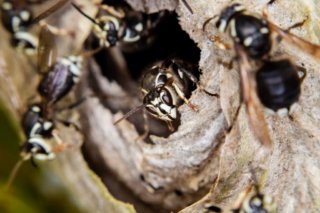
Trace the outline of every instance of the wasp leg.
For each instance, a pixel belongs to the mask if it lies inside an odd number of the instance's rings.
[[[197,77],[194,75],[189,71],[177,63],[174,62],[178,67],[180,71],[184,74],[185,74],[186,77],[194,83],[195,83],[200,90],[211,96],[219,97],[219,95],[214,93],[211,93],[204,88],[205,87],[201,85]]]
[[[80,99],[75,102],[71,104],[55,110],[57,112],[61,112],[66,110],[70,110],[74,109],[78,107],[83,103],[90,98],[95,97],[97,96],[95,94],[91,94],[86,96],[80,98]]]
[[[235,123],[236,122],[239,115],[240,109],[241,109],[243,104],[242,105],[242,101],[241,101],[239,106],[238,107],[234,116],[231,122],[230,123],[229,127],[226,129],[226,133],[230,133],[232,130]]]
[[[65,29],[61,29],[52,25],[49,24],[44,21],[40,21],[39,24],[42,27],[47,27],[50,31],[51,32],[56,35],[64,36],[68,36],[75,37],[75,33],[72,31],[67,30]]]
[[[215,35],[213,35],[209,34],[207,30],[206,31],[207,26],[211,21],[212,20],[216,18],[218,16],[215,16],[210,18],[205,21],[202,27],[202,29],[208,39],[214,43],[218,48],[223,50],[227,50],[231,49],[231,45],[224,42],[219,36]]]
[[[117,10],[114,8],[110,6],[103,4],[104,5],[100,5],[99,8],[107,12],[108,13],[109,13],[113,16],[117,18],[123,19],[125,16],[125,12],[122,10]]]
[[[145,110],[143,110],[143,114],[142,112],[144,123],[144,130],[143,134],[138,136],[134,141],[138,141],[146,139],[146,138],[149,134],[150,130],[149,128],[147,114]]]
[[[191,7],[187,2],[186,0],[181,0],[181,1],[189,11],[192,15],[194,13]]]
[[[189,108],[190,108],[194,111],[197,112],[199,111],[198,107],[190,102],[184,95],[184,94],[175,83],[172,83],[172,85],[175,89],[175,90],[180,98],[187,104]]]
[[[58,134],[56,130],[53,130],[51,134],[52,134],[53,138],[54,138],[56,143],[60,145],[64,143],[63,142],[59,135]]]

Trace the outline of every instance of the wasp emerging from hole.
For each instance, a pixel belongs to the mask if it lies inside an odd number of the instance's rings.
[[[143,104],[130,111],[125,115],[114,123],[115,125],[139,110],[145,108],[149,115],[166,122],[170,131],[175,131],[172,122],[176,121],[179,117],[178,111],[178,107],[184,103],[194,111],[198,112],[198,107],[192,104],[188,99],[195,88],[196,85],[199,86],[199,81],[196,76],[197,68],[193,65],[178,59],[168,59],[152,67],[142,76],[141,85],[141,89],[143,96]],[[148,132],[148,126],[145,126],[146,131],[145,136]],[[146,118],[145,111],[144,112],[144,118]],[[211,95],[217,95],[208,93]]]
[[[107,47],[111,47],[116,45],[120,43],[121,45],[133,43],[138,42],[142,38],[149,39],[150,34],[150,30],[158,23],[157,21],[153,22],[150,17],[146,14],[132,10],[129,5],[125,5],[122,7],[115,7],[109,6],[105,4],[99,5],[99,11],[97,16],[93,18],[86,14],[80,7],[73,3],[72,2],[73,7],[78,11],[85,17],[94,24],[93,28],[93,32],[95,36],[99,39],[100,46]]]
[[[35,17],[30,9],[27,5],[27,3],[33,4],[36,2],[25,2],[28,0],[4,0],[1,4],[1,18],[2,24],[7,31],[11,34],[11,42],[12,46],[20,50],[29,55],[37,53],[38,41],[37,37],[27,31],[34,25],[37,24],[42,20],[59,9],[65,5],[69,1],[61,0],[51,7],[45,11]],[[48,25],[41,21],[40,25]],[[58,30],[51,26],[54,31],[58,32]]]
[[[289,110],[290,106],[298,100],[301,91],[300,86],[306,75],[305,69],[292,64],[289,59],[277,60],[272,60],[270,54],[274,42],[273,33],[275,34],[278,42],[282,39],[298,47],[317,58],[320,58],[320,46],[310,43],[290,33],[289,30],[295,27],[303,26],[304,22],[298,23],[290,27],[286,30],[283,30],[268,20],[266,11],[263,12],[263,17],[258,17],[248,13],[241,4],[235,3],[222,11],[216,24],[216,26],[220,32],[228,32],[233,39],[234,46],[240,67],[242,98],[245,104],[251,127],[255,135],[262,144],[271,147],[271,140],[269,135],[261,108],[261,103],[268,108],[277,111]],[[228,50],[229,45],[223,44],[220,38],[216,36],[211,39],[220,46]],[[257,65],[261,67],[254,71],[249,60],[250,58]],[[213,18],[206,20],[203,26],[204,32],[207,25]],[[299,78],[298,70],[303,71],[303,76]],[[235,120],[236,119],[240,108],[240,106],[236,112]],[[268,3],[268,5],[274,2],[274,0]],[[233,121],[230,126],[231,129]]]

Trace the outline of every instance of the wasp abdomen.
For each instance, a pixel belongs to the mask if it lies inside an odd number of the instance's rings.
[[[258,94],[261,101],[265,106],[271,109],[276,111],[282,108],[288,108],[299,99],[300,91],[300,80],[295,66],[288,60],[282,60],[280,61],[266,61],[263,65],[258,71],[256,75]]]
[[[69,56],[71,57],[60,59],[44,77],[39,86],[38,90],[41,96],[46,100],[48,104],[52,104],[58,101],[62,98],[67,94],[68,94],[74,85],[79,79],[81,72],[81,59],[78,57]]]

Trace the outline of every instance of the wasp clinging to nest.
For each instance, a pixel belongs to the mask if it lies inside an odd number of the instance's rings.
[[[58,109],[56,105],[62,98],[69,94],[73,87],[78,82],[81,75],[82,61],[84,57],[88,57],[95,53],[99,49],[83,53],[77,56],[73,55],[56,59],[55,48],[55,39],[49,29],[45,27],[42,27],[39,38],[38,72],[44,75],[39,84],[38,91],[41,97],[41,102],[30,105],[26,112],[22,116],[22,128],[25,134],[26,140],[22,145],[21,156],[21,160],[16,164],[8,182],[7,187],[9,187],[18,169],[23,162],[30,159],[34,166],[36,161],[51,160],[55,158],[56,153],[64,151],[67,148],[71,146],[71,144],[63,143],[59,136],[55,127],[57,122],[61,123],[68,126],[73,125],[78,132],[79,128],[74,123],[57,118],[57,112],[74,108],[87,99],[83,97],[78,101],[69,106]]]
[[[119,44],[123,45],[127,44],[131,44],[140,41],[142,37],[148,41],[150,36],[150,32],[159,22],[154,20],[149,15],[136,11],[132,10],[128,5],[119,6],[115,7],[104,4],[98,5],[99,11],[95,18],[91,17],[82,10],[81,7],[73,3],[72,2],[73,7],[78,11],[85,17],[93,23],[93,31],[94,35],[98,38],[100,46],[107,47],[112,47]],[[160,20],[159,16],[156,20]]]
[[[304,22],[298,23],[285,30],[278,27],[267,19],[267,14],[264,10],[263,16],[260,17],[247,12],[241,4],[237,3],[230,5],[222,11],[216,23],[216,26],[220,32],[228,32],[233,41],[240,68],[241,84],[241,96],[245,104],[250,124],[255,135],[262,144],[270,147],[271,141],[266,125],[262,111],[260,102],[267,108],[277,111],[288,110],[292,104],[298,100],[301,91],[300,86],[306,75],[305,69],[295,65],[288,59],[277,60],[271,59],[270,53],[274,43],[284,40],[296,46],[317,58],[320,58],[320,47],[294,35],[289,32],[291,28],[302,26]],[[229,45],[224,44],[218,36],[215,36],[210,38],[220,46],[228,50]],[[207,25],[213,18],[206,20],[203,26],[204,32]],[[304,72],[302,77],[298,76],[298,71]],[[253,68],[253,64],[259,67],[258,69]],[[240,108],[236,111],[236,118]],[[274,1],[269,2],[269,4],[273,3]]]
[[[252,184],[242,191],[235,203],[233,208],[231,209],[221,209],[220,207],[216,206],[210,205],[206,207],[209,212],[226,213],[275,213],[276,211],[276,207],[275,203],[273,199],[270,195],[266,195],[262,193],[258,186]]]
[[[198,71],[197,67],[193,65],[178,59],[168,59],[152,67],[145,72],[141,80],[141,89],[143,97],[143,104],[129,112],[119,120],[114,123],[115,124],[128,117],[137,111],[144,108],[149,114],[156,118],[166,122],[170,131],[174,130],[172,123],[179,118],[178,107],[184,103],[188,105],[192,110],[196,112],[198,111],[198,107],[192,104],[188,99],[197,84],[199,87],[199,81],[196,75]],[[148,132],[148,128],[146,132]]]
[[[38,38],[28,31],[34,25],[38,24],[43,25],[48,25],[42,21],[44,19],[56,11],[64,6],[69,1],[61,0],[43,12],[38,14],[35,18],[30,8],[29,4],[34,4],[34,2],[29,3],[27,0],[4,0],[1,4],[1,20],[2,24],[5,28],[11,35],[11,42],[12,46],[21,51],[27,54],[33,54],[37,53],[38,43],[39,43]],[[52,29],[57,32],[59,31],[55,27],[51,26]],[[59,33],[63,31],[61,30]]]

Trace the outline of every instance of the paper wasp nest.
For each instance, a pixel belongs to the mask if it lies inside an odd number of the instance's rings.
[[[133,122],[125,120],[114,127],[113,122],[130,109],[142,103],[137,81],[128,80],[125,84],[135,92],[129,93],[115,82],[102,76],[100,67],[92,60],[88,61],[86,71],[75,94],[85,94],[96,93],[97,97],[91,98],[80,107],[79,116],[85,140],[83,149],[90,166],[98,175],[116,197],[134,204],[138,212],[165,212],[183,210],[183,212],[204,212],[209,204],[231,208],[242,190],[252,182],[252,169],[264,193],[273,196],[277,204],[277,212],[318,212],[320,199],[320,118],[320,82],[319,78],[320,62],[287,42],[274,44],[273,52],[274,58],[290,58],[295,64],[306,67],[307,76],[302,85],[302,93],[298,103],[292,113],[292,119],[286,116],[271,115],[264,111],[273,144],[272,150],[266,150],[254,137],[248,126],[246,110],[243,106],[231,132],[226,134],[226,129],[231,121],[240,102],[239,73],[233,49],[221,50],[209,40],[208,36],[219,35],[214,26],[215,19],[208,25],[207,34],[202,31],[203,24],[207,19],[219,15],[221,10],[233,2],[208,0],[187,1],[194,13],[192,15],[181,1],[127,0],[133,8],[151,13],[166,9],[178,13],[181,26],[201,50],[199,65],[201,70],[200,83],[207,91],[221,95],[218,99],[205,93],[198,88],[192,94],[190,101],[199,107],[199,112],[194,112],[185,105],[179,107],[181,122],[177,130],[167,138],[151,135],[149,141],[134,140],[140,136]],[[62,153],[54,163],[50,163],[47,170],[60,177],[70,186],[72,192],[82,201],[90,194],[95,197],[93,204],[86,204],[98,212],[103,212],[112,205],[104,196],[103,187],[90,179],[80,151],[76,149]],[[292,29],[293,33],[315,43],[320,44],[319,4],[312,1],[292,1],[278,0],[273,5],[268,7],[268,18],[283,29],[307,19],[303,27]],[[241,1],[247,10],[260,15],[266,1]],[[23,83],[17,79],[14,84],[19,94],[23,89]],[[110,50],[115,60],[119,64],[118,50]],[[131,118],[138,123],[142,122],[141,113]],[[115,207],[114,211],[125,212],[132,211],[126,208]],[[232,44],[228,36],[219,34],[225,42]],[[73,41],[77,47],[81,46],[83,39]],[[69,16],[80,17],[77,13],[65,11]],[[89,33],[90,27],[87,21],[88,29],[81,25],[81,30]],[[226,65],[233,61],[231,69]],[[85,203],[81,208],[89,210]],[[30,71],[24,75],[33,76]],[[68,23],[61,22],[69,28]],[[2,82],[4,77],[0,76]],[[2,91],[7,94],[7,90]]]

